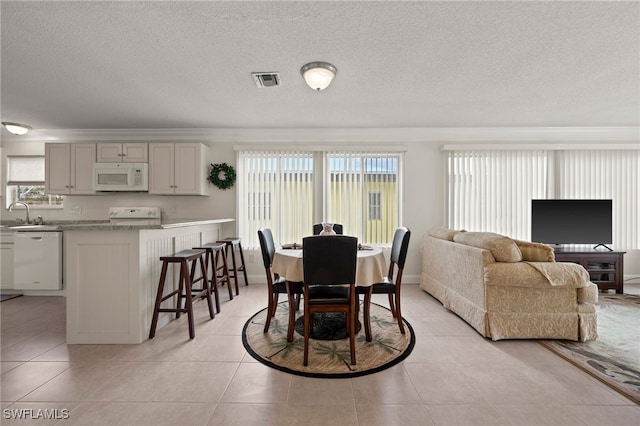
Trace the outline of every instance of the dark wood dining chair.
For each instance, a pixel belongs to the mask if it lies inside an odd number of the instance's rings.
[[[289,313],[287,341],[293,341],[293,333],[295,325],[295,311],[299,309],[300,296],[303,292],[303,284],[300,282],[287,282],[285,278],[273,273],[271,268],[275,251],[275,246],[271,229],[263,227],[258,230],[258,234],[262,257],[267,279],[268,291],[268,298],[267,317],[264,329],[264,333],[268,332],[272,318],[276,312],[280,294],[287,294]]]
[[[391,311],[394,318],[396,318],[401,333],[405,334],[401,311],[401,286],[403,271],[406,259],[411,232],[407,227],[400,227],[395,230],[390,257],[390,264],[388,273],[381,283],[376,283],[369,287],[364,287],[358,286],[356,290],[358,294],[364,294],[364,306],[363,313],[365,325],[366,341],[372,341],[370,321],[370,306],[372,294],[387,294]],[[397,267],[397,270],[394,281],[394,271]]]
[[[323,226],[321,222],[320,224],[314,224],[313,227],[313,235],[319,235],[322,230],[323,230]],[[343,225],[341,224],[333,224],[333,230],[339,235],[343,235]]]
[[[303,238],[304,302],[304,365],[308,366],[309,337],[311,333],[312,322],[314,313],[339,312],[345,313],[347,333],[349,337],[351,364],[356,365],[355,346],[356,323],[355,325],[356,299],[355,286],[357,259],[357,238],[343,235],[337,235],[330,238],[319,236],[312,236]]]

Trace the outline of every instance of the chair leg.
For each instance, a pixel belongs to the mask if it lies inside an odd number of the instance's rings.
[[[396,308],[393,295],[394,294],[390,293],[388,295],[388,299],[392,316],[396,317]]]
[[[405,331],[403,323],[402,315],[401,313],[400,292],[397,290],[395,294],[395,298],[394,299],[395,305],[396,317],[401,334],[405,334]]]
[[[245,286],[249,286],[248,282],[246,269],[243,251],[241,243],[239,243],[238,246],[240,255],[241,263],[240,269],[242,270],[245,282]]]
[[[287,342],[293,342],[293,335],[295,327],[295,314],[296,310],[294,308],[296,302],[293,294],[289,293],[288,296],[288,308],[289,312],[288,316],[287,337]]]
[[[215,263],[212,262],[212,276],[210,282],[210,289],[213,293],[215,300],[215,304],[217,313],[221,313],[220,298],[219,291],[217,283],[217,275],[215,267]],[[212,256],[212,261],[213,259],[213,253]]]
[[[309,312],[309,308],[305,302],[304,311],[304,352],[303,365],[306,366],[308,365],[309,338],[310,330],[310,318],[313,314]]]
[[[185,295],[186,308],[188,317],[189,335],[192,340],[195,336],[195,329],[194,324],[191,288],[191,282],[189,274],[187,264],[186,266],[186,259],[181,266],[181,287],[183,287],[186,294]]]
[[[175,319],[179,319],[181,315],[181,311],[183,311],[184,310],[182,300],[182,299],[186,297],[183,295],[184,289],[184,281],[182,275],[183,274],[182,270],[182,266],[180,266],[179,276],[178,281],[178,286],[176,306],[176,314]]]
[[[160,277],[154,309],[149,335],[149,339],[154,338],[156,330],[159,314],[161,304],[163,295],[165,281],[167,273],[168,263],[163,261]]]
[[[372,286],[368,287],[364,297],[363,317],[365,329],[366,342],[372,342],[372,336],[370,318],[370,308],[372,293]]]
[[[218,265],[218,256],[221,256],[222,260],[222,266],[223,272],[222,276],[225,277],[227,285],[229,297],[230,300],[233,300],[233,293],[231,283],[231,278],[229,272],[226,253],[223,249],[223,251],[216,251],[216,265]],[[224,281],[222,281],[222,282],[224,286]]]
[[[231,255],[233,270],[234,271],[233,276],[235,285],[236,295],[239,295],[238,276],[238,267],[236,262],[235,251],[234,246],[230,244],[228,245],[227,246],[227,257],[230,252]],[[231,285],[230,281],[228,285]]]
[[[269,295],[269,303],[267,309],[267,317],[265,322],[264,333],[267,333],[269,329],[272,317],[274,316],[277,309],[278,299],[278,294],[277,293]]]
[[[210,316],[212,320],[215,316],[214,306],[211,295],[211,290],[210,281],[208,280],[207,273],[208,269],[206,264],[205,264],[201,257],[200,262],[201,267],[201,271],[203,278],[203,286],[205,286],[205,296],[207,300]],[[205,260],[207,255],[205,251]],[[216,298],[217,300],[217,293]],[[219,310],[219,305],[218,308]]]
[[[355,342],[355,307],[355,288],[352,288],[351,293],[350,299],[350,304],[349,311],[347,315],[350,323],[349,326],[350,354],[351,356],[351,365],[356,365]]]

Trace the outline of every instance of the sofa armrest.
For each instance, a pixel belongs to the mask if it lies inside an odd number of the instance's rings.
[[[522,241],[518,240],[514,240],[516,244],[519,248],[522,254],[522,261],[539,262],[555,262],[555,253],[552,247],[548,245],[541,243]]]

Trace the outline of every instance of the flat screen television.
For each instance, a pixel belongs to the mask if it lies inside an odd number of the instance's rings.
[[[531,207],[531,221],[532,241],[558,245],[565,244],[590,244],[603,245],[612,243],[612,200],[592,199],[574,199],[568,200],[547,199],[543,200],[532,200]]]

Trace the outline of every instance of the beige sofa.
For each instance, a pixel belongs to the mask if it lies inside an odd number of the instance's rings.
[[[422,246],[422,261],[421,288],[439,300],[445,307],[458,315],[484,336],[493,340],[523,338],[548,339],[564,339],[578,341],[594,340],[597,336],[597,321],[595,307],[598,297],[598,287],[589,281],[588,272],[578,264],[555,262],[553,249],[547,245],[514,240],[508,237],[491,233],[456,231],[445,228],[435,228],[430,231]]]

